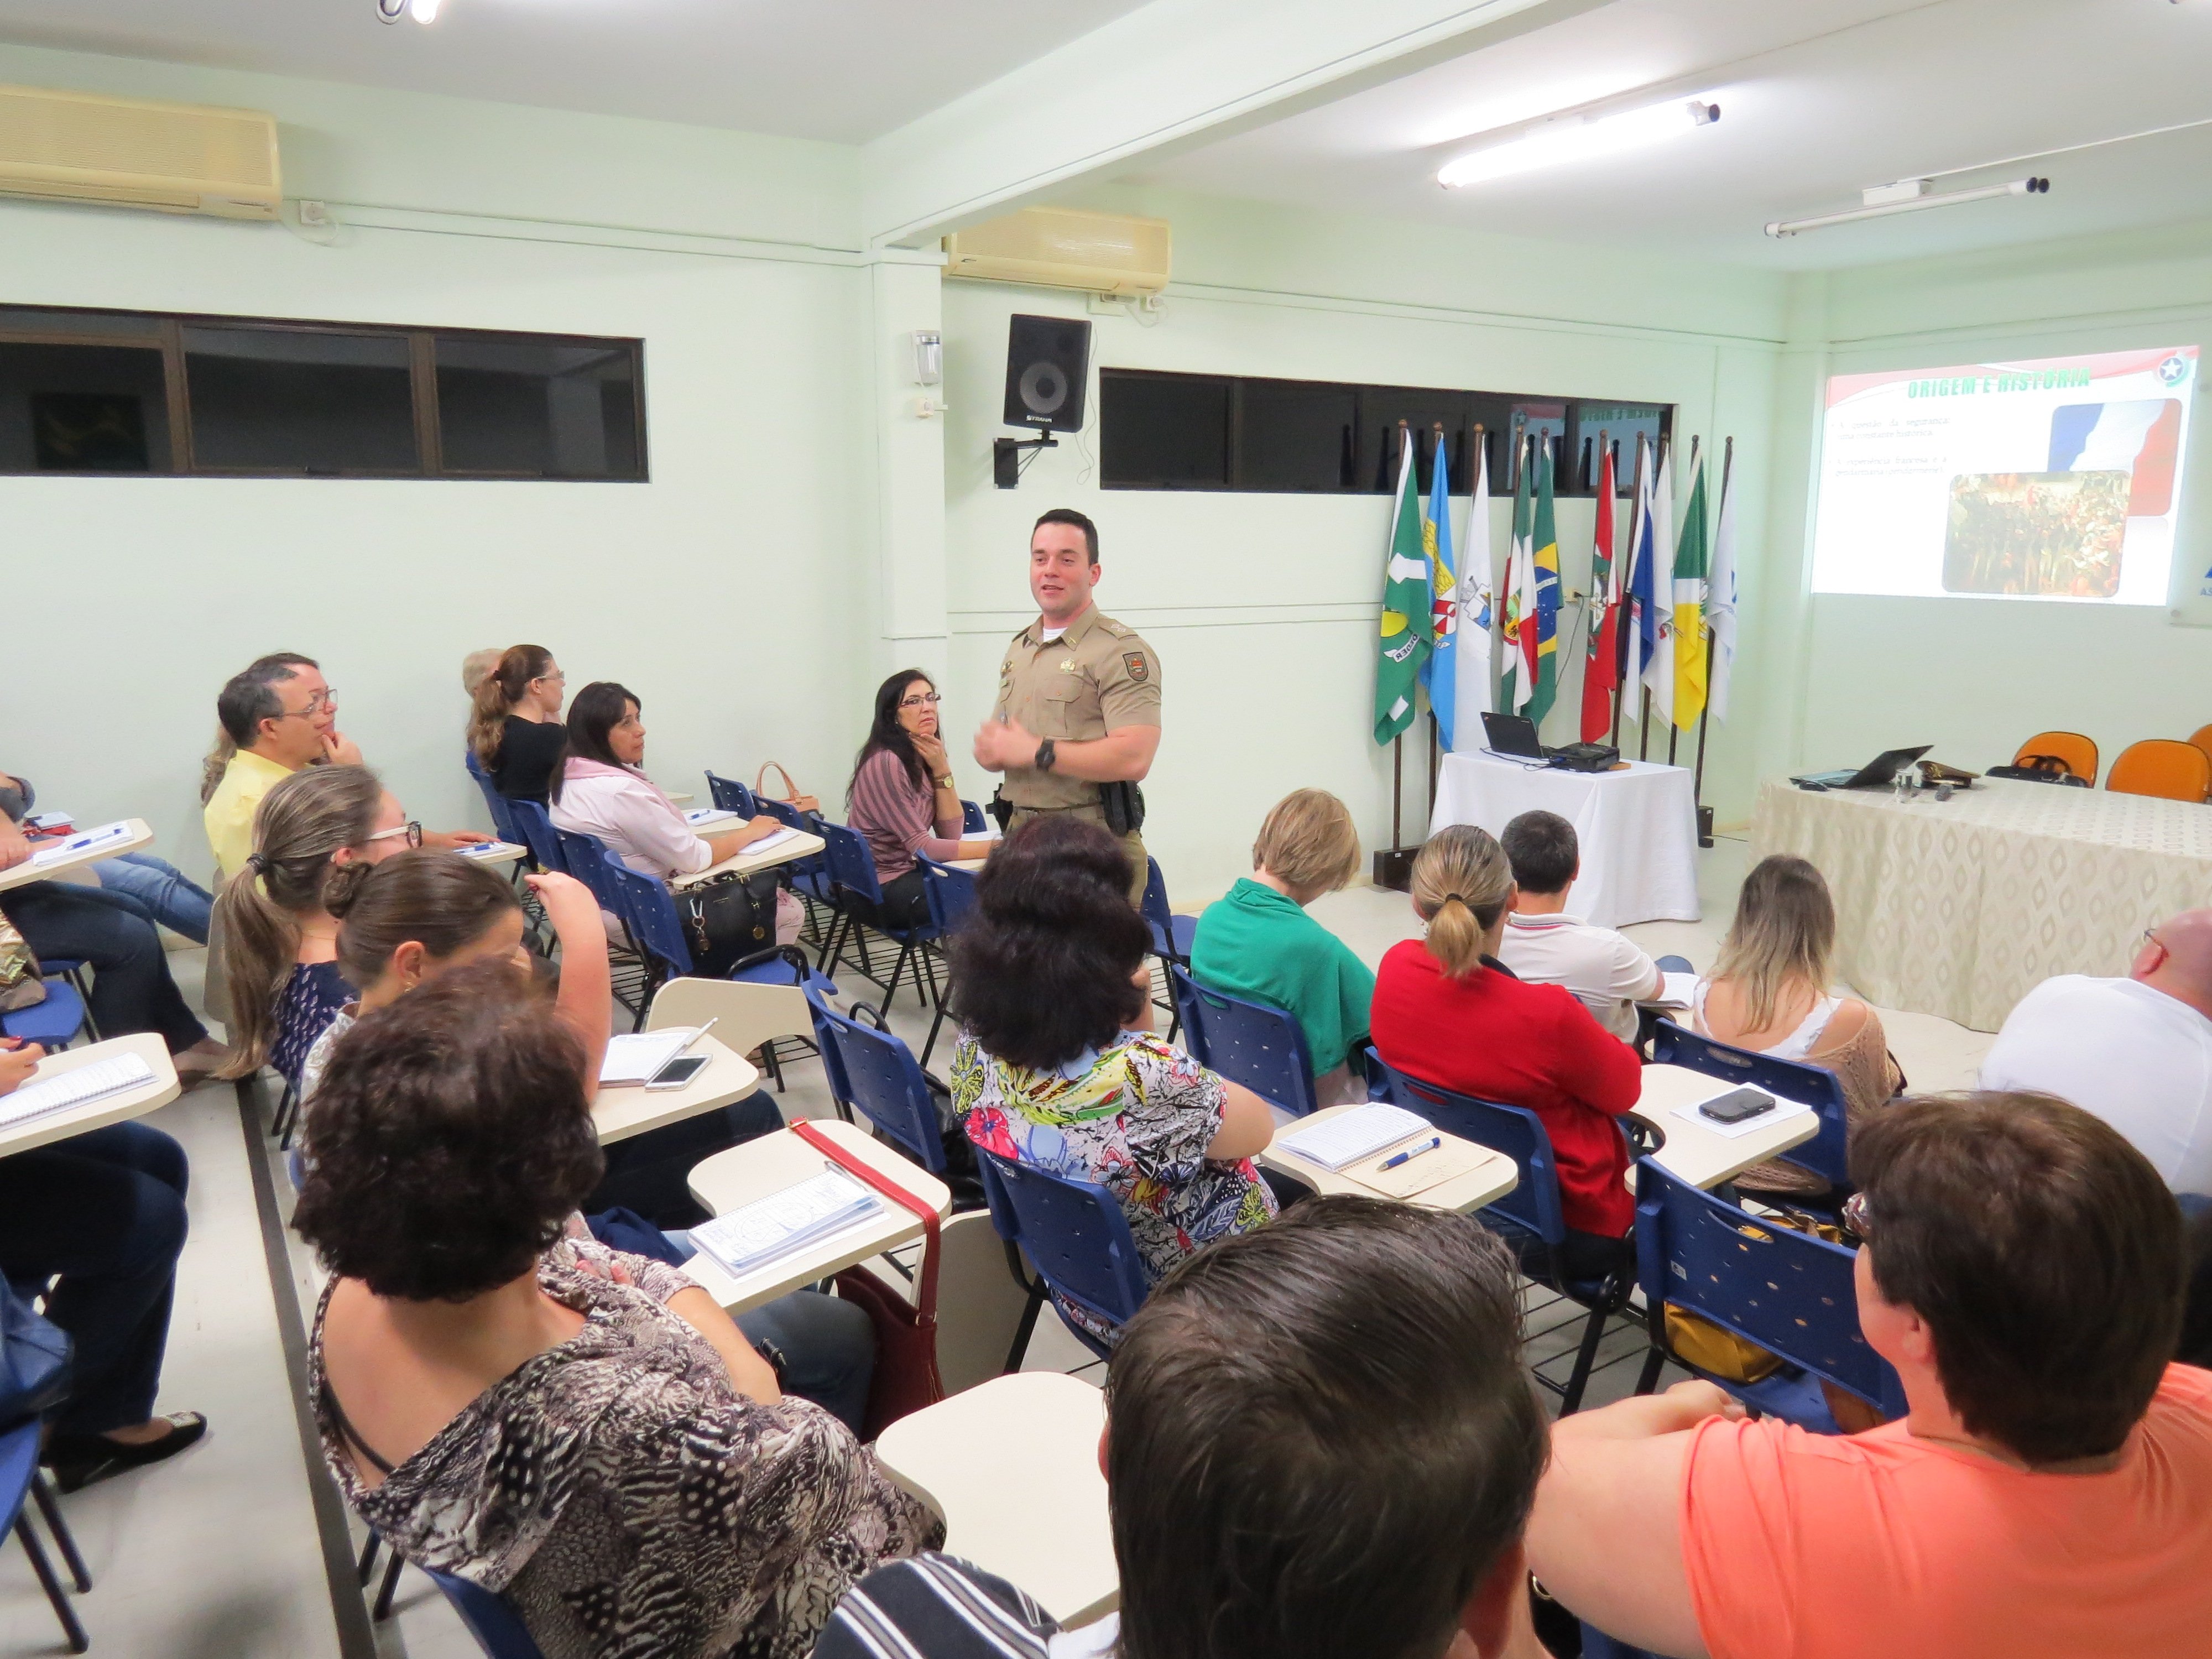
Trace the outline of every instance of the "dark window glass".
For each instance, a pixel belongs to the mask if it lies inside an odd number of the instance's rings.
[[[1107,488],[1223,489],[1230,486],[1231,381],[1223,377],[1101,371],[1101,480]]]
[[[161,352],[140,347],[0,343],[0,473],[146,473],[172,471],[172,450]]]
[[[1661,405],[1626,405],[1581,402],[1570,406],[1568,452],[1572,463],[1563,470],[1563,479],[1571,473],[1577,493],[1594,493],[1597,483],[1598,447],[1601,440],[1614,452],[1617,495],[1625,498],[1632,495],[1638,434],[1642,433],[1649,446],[1656,446],[1666,428],[1666,410]]]
[[[404,335],[191,325],[182,330],[191,422],[193,458],[197,469],[269,473],[404,475],[420,473],[413,414],[409,340]]]
[[[1234,487],[1243,490],[1278,492],[1340,492],[1354,487],[1357,388],[1346,385],[1253,379],[1238,382],[1241,404]]]
[[[31,307],[0,307],[0,332],[85,337],[159,337],[164,319],[157,316],[131,313],[39,309]]]
[[[1399,422],[1404,422],[1418,440],[1415,449],[1417,488],[1425,493],[1431,483],[1435,426],[1443,426],[1451,483],[1463,489],[1469,454],[1465,443],[1472,398],[1467,393],[1427,388],[1370,386],[1358,389],[1361,459],[1358,481],[1362,487],[1376,493],[1390,493],[1396,489],[1400,460]]]
[[[515,339],[439,334],[435,338],[436,383],[443,471],[526,477],[635,479],[643,477],[638,436],[635,356],[629,343]]]

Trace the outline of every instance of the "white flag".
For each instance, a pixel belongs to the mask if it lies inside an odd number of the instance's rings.
[[[1480,716],[1492,710],[1493,635],[1496,617],[1492,584],[1486,438],[1475,440],[1475,472],[1470,492],[1471,506],[1466,532],[1460,543],[1456,591],[1458,605],[1454,734],[1455,750],[1469,753],[1485,748],[1488,741]]]
[[[1707,698],[1709,711],[1715,719],[1725,720],[1728,714],[1731,672],[1737,633],[1737,588],[1733,465],[1725,465],[1709,580],[1705,614],[1714,645]]]
[[[1671,453],[1663,454],[1656,471],[1649,518],[1650,531],[1648,541],[1651,561],[1651,592],[1656,600],[1656,646],[1644,668],[1643,681],[1650,690],[1656,730],[1672,724],[1674,716],[1674,647],[1673,617],[1674,526],[1671,497]]]

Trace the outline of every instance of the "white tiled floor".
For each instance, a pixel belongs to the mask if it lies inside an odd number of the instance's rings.
[[[289,1381],[277,1297],[312,1295],[309,1264],[291,1239],[291,1284],[272,1288],[252,1167],[266,1143],[248,1138],[229,1087],[204,1085],[147,1121],[180,1139],[192,1158],[191,1235],[184,1256],[160,1407],[204,1410],[212,1422],[209,1442],[167,1467],[106,1483],[64,1500],[64,1510],[92,1567],[96,1589],[77,1604],[99,1652],[136,1659],[367,1659],[370,1653],[422,1659],[472,1659],[478,1650],[426,1580],[410,1571],[403,1578],[396,1617],[371,1632],[345,1572],[334,1597]],[[1627,930],[1652,954],[1677,951],[1701,966],[1711,961],[1747,860],[1742,842],[1726,839],[1699,857],[1703,921],[1648,924]],[[1990,1038],[1929,1017],[1882,1011],[1892,1045],[1917,1090],[1969,1086]],[[1361,887],[1319,900],[1313,912],[1370,963],[1418,927],[1404,895]],[[0,1659],[62,1651],[58,1635],[20,1548],[0,1546]],[[1025,1365],[1097,1374],[1097,1363],[1049,1314],[1041,1320]],[[1592,1402],[1616,1397],[1632,1387],[1640,1336],[1625,1331],[1608,1337],[1601,1358],[1623,1358],[1593,1379]],[[832,1110],[817,1064],[793,1066],[786,1115],[826,1115]],[[1578,1322],[1553,1311],[1532,1320],[1531,1356],[1541,1362],[1571,1348]],[[891,1011],[892,1024],[919,1049],[927,1024],[908,990]],[[170,960],[196,1003],[202,953],[179,951]],[[271,1198],[289,1212],[289,1186],[272,1162]],[[1205,895],[1181,893],[1177,908],[1195,912]],[[847,989],[873,996],[863,981],[849,976]]]

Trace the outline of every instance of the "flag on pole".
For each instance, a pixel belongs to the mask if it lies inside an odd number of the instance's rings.
[[[1707,589],[1708,532],[1704,459],[1694,460],[1690,496],[1674,562],[1673,613],[1675,669],[1672,717],[1679,730],[1693,731],[1706,702],[1707,684],[1704,611]]]
[[[1536,580],[1533,556],[1534,465],[1524,444],[1516,455],[1518,477],[1515,494],[1510,539],[1504,580],[1503,638],[1506,647],[1500,680],[1510,679],[1513,686],[1507,700],[1516,713],[1523,709],[1534,696],[1537,678],[1536,623]]]
[[[1651,496],[1651,472],[1656,465],[1656,449],[1647,465],[1645,434],[1638,434],[1629,536],[1621,585],[1621,613],[1619,627],[1620,653],[1617,677],[1620,712],[1632,721],[1641,717],[1635,694],[1650,647],[1647,623],[1650,611],[1650,509]]]
[[[1725,461],[1708,586],[1707,617],[1714,645],[1707,698],[1713,717],[1725,721],[1729,710],[1729,696],[1737,628],[1736,560],[1731,439],[1731,452]]]
[[[1429,566],[1433,652],[1422,665],[1420,675],[1446,751],[1452,747],[1456,714],[1457,606],[1449,517],[1450,506],[1444,435],[1440,429],[1435,434],[1431,487],[1423,527],[1425,550]]]
[[[1651,691],[1653,709],[1661,726],[1673,722],[1675,642],[1673,633],[1674,545],[1670,453],[1662,449],[1656,468],[1647,520],[1650,573],[1650,607],[1644,624],[1645,646],[1643,682]]]
[[[1467,529],[1460,546],[1455,592],[1460,604],[1455,644],[1456,693],[1451,746],[1479,747],[1487,742],[1480,715],[1493,709],[1492,634],[1494,608],[1492,589],[1486,435],[1478,428],[1474,435],[1474,469]]]
[[[1401,462],[1388,544],[1376,680],[1374,735],[1378,744],[1387,744],[1412,725],[1419,674],[1431,648],[1432,633],[1428,583],[1429,568],[1423,542],[1420,507],[1414,487],[1413,454],[1410,434],[1401,429]]]
[[[1619,575],[1614,562],[1614,473],[1612,455],[1601,435],[1594,542],[1588,613],[1587,651],[1583,684],[1581,738],[1586,742],[1602,742],[1612,725],[1612,690],[1617,684]]]
[[[1531,562],[1534,579],[1535,650],[1537,666],[1528,716],[1540,724],[1555,704],[1559,684],[1558,626],[1562,592],[1554,504],[1554,466],[1552,441],[1547,437],[1540,441],[1540,459],[1532,543],[1534,549]]]

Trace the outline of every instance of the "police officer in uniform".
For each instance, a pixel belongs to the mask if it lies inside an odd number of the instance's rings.
[[[1160,669],[1158,656],[1134,630],[1099,613],[1091,592],[1100,575],[1096,526],[1081,512],[1057,507],[1044,514],[1033,527],[1029,582],[1041,617],[1013,638],[1005,655],[992,717],[975,735],[973,757],[981,766],[1005,775],[999,798],[1012,808],[1006,830],[1046,812],[1066,812],[1106,828],[1120,840],[1133,866],[1133,904],[1140,899],[1146,876],[1141,794],[1135,787],[1148,773],[1160,738]]]

